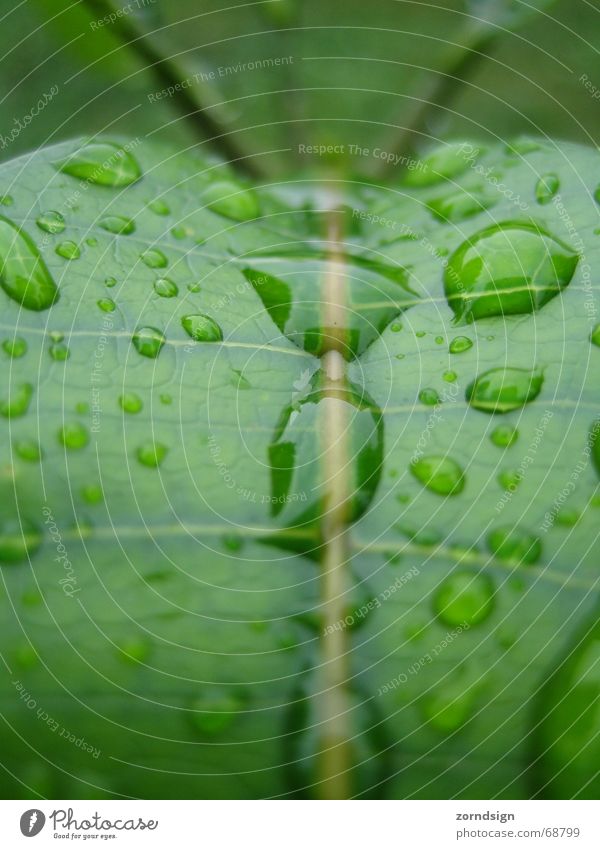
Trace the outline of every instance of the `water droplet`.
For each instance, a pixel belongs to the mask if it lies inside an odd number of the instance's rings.
[[[53,342],[60,342],[64,340],[64,335],[62,332],[58,331],[50,331],[49,335]]]
[[[449,346],[449,352],[453,354],[463,353],[470,349],[473,345],[473,341],[469,337],[463,336],[456,336],[451,342]]]
[[[145,466],[155,468],[159,466],[165,458],[168,452],[168,448],[163,443],[152,441],[147,441],[138,447],[136,454],[138,461]]]
[[[544,205],[549,203],[557,193],[560,187],[560,182],[558,177],[554,174],[546,174],[540,178],[536,185],[535,192],[536,199],[538,203]]]
[[[43,456],[43,452],[39,443],[32,439],[23,439],[15,442],[15,451],[20,458],[28,462],[37,462],[41,460]]]
[[[445,382],[447,382],[451,383],[456,381],[458,377],[457,373],[455,371],[449,370],[443,373],[442,377]]]
[[[514,470],[505,470],[499,473],[498,480],[500,485],[505,491],[514,492],[518,486],[522,479],[522,473]]]
[[[160,402],[164,405],[170,405],[172,402],[172,396],[169,394],[165,393],[161,393],[160,398]]]
[[[6,418],[15,418],[25,415],[29,407],[30,402],[33,395],[33,386],[28,383],[21,383],[10,394],[9,400],[0,401],[0,415]]]
[[[56,361],[63,361],[68,359],[70,355],[70,351],[67,345],[63,343],[52,343],[49,348],[49,352],[52,359]]]
[[[593,463],[598,474],[600,477],[600,420],[598,420],[591,426],[589,439]]]
[[[229,728],[236,720],[238,712],[243,710],[245,702],[239,695],[215,688],[194,700],[191,706],[192,711],[191,718],[196,729],[209,736],[217,735]]]
[[[75,406],[75,411],[78,413],[83,415],[88,413],[90,408],[89,404],[86,402],[78,402]]]
[[[63,160],[55,163],[56,168],[64,173],[96,185],[111,187],[120,187],[129,185],[141,178],[141,171],[139,165],[133,156],[123,148],[115,144],[106,142],[92,142],[84,146]]]
[[[415,332],[415,336],[418,338],[422,338],[426,336],[426,332],[421,330],[422,331],[417,331]]]
[[[201,285],[198,281],[193,283],[189,283],[187,287],[188,291],[192,293],[197,293],[201,291]]]
[[[460,466],[451,458],[441,455],[428,455],[414,460],[410,466],[410,471],[417,480],[429,490],[439,495],[447,496],[460,494],[464,488],[464,474]]]
[[[501,560],[509,561],[519,564],[535,564],[539,559],[542,552],[541,540],[529,532],[515,526],[504,526],[491,531],[487,538],[488,549]]]
[[[140,355],[149,358],[157,358],[166,340],[162,332],[158,329],[154,327],[149,326],[138,328],[134,334],[132,340],[134,346]]]
[[[444,687],[427,694],[420,702],[420,707],[425,720],[434,729],[444,734],[450,734],[457,731],[469,718],[473,714],[475,698],[473,690],[458,690],[454,687]]]
[[[108,298],[102,298],[97,301],[97,306],[104,312],[108,313],[113,312],[116,308],[116,304],[112,299]]]
[[[454,142],[438,147],[431,152],[419,162],[420,168],[415,168],[404,175],[404,182],[408,185],[418,187],[432,185],[457,176],[469,168],[473,158],[473,145],[458,142]]]
[[[464,625],[471,627],[483,622],[491,615],[494,605],[494,585],[490,577],[484,573],[479,573],[469,570],[458,570],[446,578],[435,593],[433,602],[435,615],[446,625],[453,627]]]
[[[432,200],[428,202],[427,206],[437,218],[443,221],[457,222],[478,214],[494,205],[496,201],[476,191],[463,189],[455,192],[445,197]]]
[[[75,260],[81,256],[81,251],[79,247],[74,241],[67,240],[58,244],[55,249],[55,253],[65,259],[70,260]]]
[[[89,433],[85,426],[78,422],[71,422],[65,424],[59,431],[58,437],[60,442],[69,450],[79,450],[85,447],[89,441]]]
[[[14,338],[5,339],[2,343],[2,348],[7,355],[12,358],[21,358],[27,353],[28,347],[25,339],[21,337],[12,337]]]
[[[391,324],[391,328],[390,328],[392,332],[396,333],[401,331],[403,326],[400,322],[394,322]]]
[[[10,297],[25,308],[38,311],[50,308],[59,297],[57,288],[34,242],[25,232],[20,230],[8,220],[0,217],[0,285]]]
[[[193,231],[188,227],[181,225],[172,228],[170,232],[172,236],[176,239],[181,240],[187,237],[193,235]]]
[[[163,252],[157,249],[149,249],[142,254],[140,258],[144,264],[150,268],[163,268],[168,266],[168,260]]]
[[[131,414],[135,414],[141,411],[143,407],[142,399],[134,392],[129,392],[119,396],[119,404],[123,410],[123,411]]]
[[[45,232],[52,234],[58,234],[64,231],[66,224],[63,216],[58,211],[51,210],[41,214],[36,220],[36,223],[39,228]]]
[[[578,510],[564,508],[555,516],[555,524],[565,527],[574,527],[579,522],[581,515]]]
[[[0,204],[4,206],[9,206],[13,205],[14,201],[11,195],[3,195],[1,196],[0,197]]]
[[[41,545],[42,535],[39,528],[34,524],[26,519],[16,520],[5,519],[0,522],[0,561],[6,563],[13,563],[22,561],[33,555]]]
[[[600,703],[600,677],[598,660],[600,656],[600,625],[598,621],[598,610],[594,610],[592,618],[572,635],[570,644],[562,656],[553,662],[556,666],[550,675],[546,674],[545,680],[536,698],[532,720],[532,756],[533,774],[538,790],[534,795],[550,799],[579,799],[597,800],[600,793],[600,777],[598,771],[600,760],[600,736],[598,732],[598,707]]]
[[[475,409],[488,413],[495,413],[504,414],[521,407],[537,398],[541,391],[544,378],[541,372],[515,368],[496,368],[485,372],[477,377],[468,387],[466,391],[466,399]]]
[[[209,209],[225,217],[238,221],[245,221],[257,218],[260,213],[260,209],[257,197],[253,191],[245,188],[232,181],[220,181],[214,183],[207,188],[203,195],[203,201]]]
[[[82,496],[85,501],[90,504],[96,504],[102,501],[104,496],[102,488],[99,484],[87,484],[82,490]]]
[[[158,215],[165,216],[170,213],[170,208],[164,200],[160,199],[155,199],[148,204],[148,208],[153,212]]]
[[[119,216],[106,216],[98,222],[100,227],[106,231],[116,235],[127,235],[133,233],[135,230],[135,224],[132,220]]]
[[[211,318],[204,314],[186,315],[181,320],[182,326],[191,338],[199,342],[214,342],[221,341],[223,337],[222,331],[218,324]]]
[[[243,541],[238,535],[234,534],[227,534],[222,537],[222,542],[225,549],[234,553],[240,551],[243,547]]]
[[[555,297],[571,282],[579,257],[566,245],[539,228],[529,225],[509,222],[482,230],[463,243],[451,257],[444,273],[445,293],[456,318],[468,322],[489,317],[531,313],[541,308]]]
[[[148,660],[151,652],[151,647],[149,642],[142,638],[134,637],[118,643],[119,659],[130,664],[136,664],[143,663]]]
[[[600,347],[600,324],[597,324],[593,329],[590,338],[591,342],[596,346]]]
[[[167,278],[161,278],[156,279],[153,285],[155,291],[159,296],[167,298],[175,297],[178,293],[178,287],[174,282]]]
[[[98,240],[94,237],[89,237],[85,239],[85,243],[90,246],[94,247],[98,245]]]
[[[440,403],[440,399],[439,395],[435,389],[431,388],[423,388],[419,393],[419,399],[422,404],[429,406],[435,406]]]
[[[114,287],[117,283],[118,282],[116,278],[112,277],[107,277],[104,282],[107,287],[110,288]]]
[[[518,437],[518,431],[516,427],[508,424],[502,424],[495,428],[490,437],[492,443],[498,447],[509,447],[517,441]]]

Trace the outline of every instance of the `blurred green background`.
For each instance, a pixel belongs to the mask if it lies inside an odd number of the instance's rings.
[[[193,0],[79,0],[26,0],[16,5],[2,0],[2,28],[9,35],[0,66],[2,160],[49,143],[84,134],[152,135],[181,146],[198,144],[220,148],[228,158],[245,157],[265,174],[308,164],[298,152],[298,144],[328,141],[396,149],[421,148],[434,139],[451,137],[502,138],[523,134],[545,135],[595,144],[600,132],[600,111],[592,86],[600,83],[597,46],[600,42],[599,6],[587,0],[565,0],[527,4],[505,0],[444,0],[434,3],[410,0],[372,0],[367,6],[357,0],[275,0],[235,6],[208,0],[199,4]],[[53,85],[59,89],[41,113],[17,134],[11,133]],[[189,81],[176,96],[155,96],[173,79]],[[358,171],[377,170],[374,162],[358,162]],[[288,61],[273,65],[266,60],[287,57]],[[442,102],[440,106],[423,107],[430,100]],[[218,144],[205,140],[218,134]]]

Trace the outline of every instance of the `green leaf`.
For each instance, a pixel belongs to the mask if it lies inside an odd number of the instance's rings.
[[[125,151],[116,170],[105,170],[106,156],[85,156],[85,171],[56,164],[77,162],[86,141],[63,144],[1,166],[13,198],[0,247],[2,392],[0,559],[4,674],[0,690],[5,733],[3,791],[6,796],[190,798],[321,796],[508,798],[597,795],[596,757],[569,759],[592,742],[598,719],[581,706],[598,698],[591,623],[597,603],[598,405],[595,268],[600,252],[595,201],[599,153],[573,145],[491,149],[456,169],[461,146],[429,155],[420,169],[437,175],[414,185],[349,188],[343,179],[325,213],[319,191],[241,186],[225,166],[161,146],[108,139],[95,142],[94,151]],[[24,249],[31,259],[26,287],[11,283]],[[552,199],[539,191],[537,174],[557,179]],[[45,299],[21,297],[34,285],[52,294]],[[581,718],[564,732],[566,707]],[[450,268],[465,288],[448,290]],[[491,201],[474,206],[461,200],[482,194]]]

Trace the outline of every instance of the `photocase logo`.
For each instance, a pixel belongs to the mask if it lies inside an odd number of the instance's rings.
[[[20,819],[20,828],[23,835],[27,837],[33,837],[40,833],[45,824],[46,818],[43,812],[38,809],[31,809],[24,812]]]

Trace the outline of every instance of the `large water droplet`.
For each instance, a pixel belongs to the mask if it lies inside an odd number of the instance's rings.
[[[537,796],[554,799],[584,799],[597,800],[600,794],[600,736],[597,731],[600,726],[600,622],[597,610],[591,620],[575,634],[563,657],[538,692],[534,712],[532,770],[538,789]]]
[[[467,322],[492,316],[530,313],[538,310],[555,297],[571,282],[579,256],[566,245],[539,228],[532,225],[507,222],[480,231],[462,244],[450,259],[444,274],[444,285],[449,304],[457,318]]]
[[[119,216],[107,216],[99,220],[99,226],[103,229],[113,234],[120,235],[127,235],[133,233],[135,230],[135,224],[132,220]]]
[[[494,585],[491,579],[487,574],[466,570],[459,570],[447,577],[435,593],[433,602],[435,615],[445,624],[451,627],[463,625],[470,627],[480,624],[488,618],[494,608]]]
[[[204,314],[195,314],[186,316],[181,319],[182,326],[191,338],[199,342],[214,342],[221,341],[223,337],[222,331],[218,324],[210,317]]]
[[[58,298],[58,290],[34,242],[26,233],[4,218],[0,217],[0,285],[9,296],[25,308],[38,311],[48,309]]]
[[[480,375],[466,389],[466,399],[475,409],[488,413],[497,413],[504,414],[521,407],[537,398],[541,391],[544,378],[541,372],[515,368],[496,368],[487,371]]]
[[[540,539],[534,535],[516,526],[502,526],[491,531],[487,538],[487,542],[490,552],[496,555],[499,559],[512,562],[516,564],[535,564],[539,559],[542,552],[542,547]]]
[[[58,211],[51,210],[41,214],[36,220],[36,223],[39,228],[45,232],[52,234],[58,234],[64,231],[66,224],[63,216]]]
[[[142,254],[141,257],[142,262],[147,266],[151,268],[165,268],[168,264],[168,260],[164,253],[158,249],[149,249]]]
[[[535,194],[537,202],[543,205],[547,204],[551,201],[558,191],[560,187],[560,182],[558,177],[554,174],[546,174],[540,178],[536,185]]]
[[[37,462],[41,460],[43,456],[43,453],[41,447],[38,442],[32,439],[20,439],[15,444],[15,451],[20,458],[28,462]]]
[[[59,440],[68,450],[79,450],[85,447],[89,441],[89,434],[87,428],[82,424],[78,422],[71,422],[65,424],[59,431]]]
[[[178,287],[173,281],[165,277],[156,279],[153,285],[154,290],[160,297],[171,298],[177,296],[178,292]]]
[[[98,307],[104,312],[109,313],[114,312],[116,308],[116,304],[112,299],[108,298],[102,298],[97,301]]]
[[[435,389],[426,387],[419,392],[419,399],[421,403],[427,406],[435,406],[441,403],[440,397],[438,393]]]
[[[137,329],[132,338],[133,344],[139,354],[148,358],[157,358],[166,341],[165,337],[161,331],[154,327],[149,326],[143,327]]]
[[[445,455],[429,455],[418,458],[411,463],[410,469],[414,477],[430,491],[443,496],[457,495],[463,491],[465,482],[463,470],[455,461]]]
[[[27,352],[28,348],[26,340],[21,337],[6,338],[2,343],[2,348],[8,356],[14,359],[23,357]]]
[[[160,442],[152,441],[147,441],[138,447],[136,454],[138,460],[142,465],[153,468],[158,467],[164,460],[168,452],[167,446]]]
[[[62,172],[96,185],[111,187],[118,187],[130,185],[141,177],[141,170],[136,160],[129,152],[115,144],[106,142],[93,142],[84,146],[63,160],[54,164]]]
[[[33,386],[28,383],[21,383],[12,390],[8,399],[0,402],[0,415],[6,418],[15,418],[25,415],[29,407],[30,402],[33,395]]]
[[[70,260],[78,259],[81,255],[80,247],[74,242],[69,240],[67,240],[58,244],[55,249],[55,253],[59,256],[65,259]]]
[[[449,346],[449,352],[453,354],[463,353],[470,349],[473,345],[473,341],[469,337],[463,336],[456,336],[451,342]]]
[[[38,527],[27,519],[16,520],[5,519],[0,522],[0,562],[9,563],[21,562],[34,554],[41,544],[42,540],[42,535]]]
[[[225,217],[238,221],[245,221],[257,218],[260,213],[260,209],[257,197],[253,191],[245,188],[232,181],[220,181],[212,184],[203,192],[203,201],[209,209]]]

